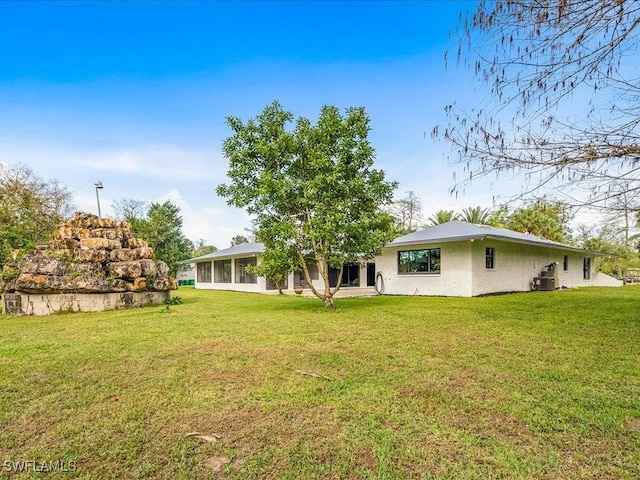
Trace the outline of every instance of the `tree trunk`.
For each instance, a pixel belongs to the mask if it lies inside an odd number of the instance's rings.
[[[338,289],[340,285],[338,285],[335,291],[331,293],[331,289],[329,285],[329,268],[328,263],[325,258],[320,258],[315,262],[320,276],[323,280],[324,288],[324,292],[320,292],[313,286],[313,282],[310,276],[304,257],[301,252],[297,252],[302,266],[302,270],[308,285],[314,295],[323,301],[327,309],[334,309],[333,296]],[[340,283],[341,275],[340,276],[338,283]]]
[[[335,307],[333,302],[333,298],[330,296],[325,296],[324,301],[326,309],[334,309]]]

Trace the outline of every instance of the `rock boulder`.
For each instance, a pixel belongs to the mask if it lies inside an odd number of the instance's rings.
[[[160,291],[177,289],[177,281],[168,275],[168,266],[163,262],[153,260],[153,251],[144,240],[133,237],[130,223],[77,212],[73,219],[59,226],[49,245],[39,246],[28,254],[16,265],[5,265],[2,275],[3,282],[2,289],[6,293],[17,292],[50,294],[61,293],[106,293]]]

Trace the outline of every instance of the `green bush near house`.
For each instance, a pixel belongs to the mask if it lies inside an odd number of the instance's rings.
[[[0,460],[1,477],[38,478],[35,472],[7,472],[5,461],[74,462],[75,472],[61,473],[60,478],[100,479],[143,478],[519,478],[640,478],[640,339],[639,286],[519,294],[479,298],[380,297],[337,299],[335,311],[328,312],[316,300],[302,297],[261,295],[180,288],[183,303],[168,310],[163,306],[131,310],[43,317],[0,317]]]

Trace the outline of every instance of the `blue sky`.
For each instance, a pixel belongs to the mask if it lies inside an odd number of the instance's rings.
[[[376,165],[399,183],[398,197],[413,189],[422,200],[425,217],[439,209],[491,204],[494,195],[501,194],[487,181],[479,182],[463,197],[453,198],[447,193],[453,184],[453,167],[442,158],[450,147],[432,142],[428,132],[443,119],[443,106],[454,100],[471,101],[475,82],[466,72],[444,71],[443,56],[461,9],[473,7],[474,2],[364,2],[241,2],[0,2],[0,162],[28,164],[41,178],[56,178],[69,187],[80,210],[97,213],[94,182],[102,181],[101,204],[103,214],[110,215],[112,201],[126,197],[156,202],[169,199],[182,208],[185,235],[223,248],[249,224],[249,218],[215,195],[215,186],[224,182],[227,163],[220,152],[223,139],[230,133],[224,122],[225,116],[253,117],[275,99],[296,115],[316,119],[321,105],[364,106],[371,119],[371,141],[377,153]]]

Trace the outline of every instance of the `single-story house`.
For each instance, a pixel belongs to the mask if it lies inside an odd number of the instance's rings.
[[[247,271],[247,267],[260,264],[265,246],[261,243],[243,243],[232,247],[188,260],[181,263],[195,264],[195,288],[200,289],[231,290],[260,293],[277,293],[277,287],[272,280],[254,275]],[[341,288],[373,286],[375,281],[375,267],[371,262],[360,264],[346,264],[343,268]],[[302,273],[291,273],[282,289],[292,293],[295,287],[309,288]],[[314,286],[319,289],[325,289],[315,265],[309,264],[308,267]],[[336,286],[339,273],[337,269],[330,269],[329,276],[330,286]]]
[[[400,237],[387,244],[375,259],[376,277],[376,289],[384,294],[408,295],[462,296],[467,297],[496,293],[588,286],[620,286],[622,282],[594,270],[594,258],[606,254],[586,250],[515,231],[460,221],[452,221]]]

